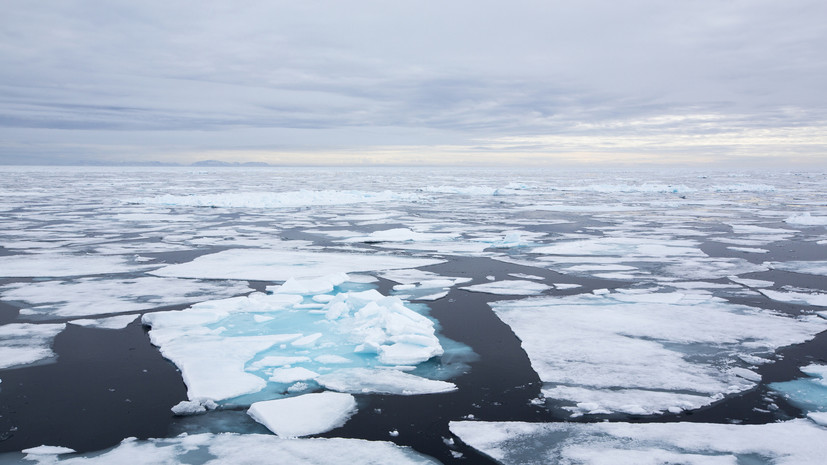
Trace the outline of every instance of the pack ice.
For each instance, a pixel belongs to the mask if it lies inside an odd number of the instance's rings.
[[[204,433],[189,435],[185,434],[172,438],[140,440],[133,438],[124,439],[119,445],[101,452],[58,457],[66,452],[65,448],[40,448],[29,454],[0,454],[0,464],[21,463],[21,459],[39,464],[92,465],[126,464],[137,465],[182,464],[262,464],[272,463],[298,465],[330,464],[351,465],[355,464],[376,465],[394,464],[405,465],[437,465],[437,462],[406,447],[401,447],[389,442],[336,438],[284,439],[272,435],[224,433],[217,434]]]
[[[752,464],[759,465],[823,465],[827,447],[827,430],[804,418],[790,421],[759,425],[712,424],[706,423],[653,423],[641,424],[619,423],[565,423],[481,422],[466,421],[450,423],[450,430],[464,442],[505,465],[561,464],[572,465],[657,465],[665,464],[718,465]]]
[[[417,393],[442,392],[455,387],[451,383],[427,379],[397,370],[412,370],[417,365],[443,354],[444,350],[436,335],[434,322],[411,308],[402,300],[348,282],[348,275],[340,273],[321,278],[289,279],[283,285],[268,287],[269,293],[256,292],[247,296],[199,303],[185,310],[144,314],[143,323],[151,327],[150,340],[163,354],[180,368],[191,402],[227,402],[241,404],[302,393],[322,386],[345,392],[370,392],[373,385],[380,383],[386,388],[382,392],[404,394],[406,387],[396,379],[401,375],[419,383]]]
[[[809,340],[827,327],[827,320],[813,315],[792,318],[766,310],[732,304],[701,291],[673,292],[655,292],[651,289],[558,297],[540,297],[490,303],[499,318],[509,325],[521,341],[534,369],[544,383],[542,391],[546,398],[562,400],[575,415],[590,413],[603,414],[618,412],[633,414],[652,414],[668,410],[674,412],[702,407],[731,394],[751,388],[760,378],[742,358],[759,355],[768,356],[780,347]],[[589,345],[581,341],[595,341]]]

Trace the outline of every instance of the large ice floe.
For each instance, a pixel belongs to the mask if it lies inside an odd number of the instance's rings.
[[[55,336],[65,329],[65,324],[41,324],[13,323],[0,326],[0,369],[15,367],[53,358],[55,355],[51,347]]]
[[[169,438],[142,440],[131,438],[124,439],[119,445],[101,452],[66,455],[65,448],[39,448],[27,454],[12,454],[0,455],[0,464],[10,463],[35,463],[41,465],[61,464],[66,465],[101,465],[120,464],[143,465],[174,464],[244,464],[337,465],[351,465],[355,464],[376,465],[396,464],[403,465],[437,465],[437,462],[406,447],[401,447],[389,442],[337,438],[283,439],[273,435],[224,433],[218,434],[202,433]]]
[[[199,281],[193,280],[143,276],[128,279],[82,278],[72,280],[50,281],[11,284],[0,288],[0,297],[7,301],[18,301],[27,304],[20,311],[21,315],[30,316],[73,317],[77,316],[127,312],[243,294],[250,291],[246,283],[227,281]]]
[[[304,190],[284,192],[254,192],[211,194],[173,195],[169,194],[153,197],[130,199],[124,201],[156,205],[210,207],[241,208],[261,208],[265,209],[310,206],[337,205],[379,202],[404,202],[421,200],[422,196],[412,193],[401,193],[389,191],[381,191],[377,192],[346,190],[322,190],[318,191]]]
[[[716,424],[704,423],[657,423],[641,424],[619,423],[599,423],[593,424],[571,423],[477,422],[470,421],[450,422],[450,430],[464,442],[505,465],[519,464],[523,465],[546,464],[575,465],[657,465],[675,464],[696,465],[821,465],[827,453],[827,430],[804,418],[785,422],[757,425]]]
[[[673,292],[658,292],[635,290],[576,295],[563,297],[540,297],[490,303],[499,318],[509,325],[521,341],[534,369],[544,383],[543,392],[545,397],[564,401],[565,407],[575,414],[619,412],[633,414],[652,414],[668,410],[674,412],[702,407],[731,394],[751,388],[760,377],[740,358],[758,355],[770,355],[779,347],[806,341],[827,328],[827,320],[811,315],[794,318],[755,308],[728,303],[701,291]]]
[[[268,287],[269,293],[256,292],[247,296],[199,303],[185,310],[144,314],[143,323],[152,327],[149,340],[180,368],[191,402],[226,402],[244,404],[302,393],[322,386],[332,390],[357,393],[376,392],[399,394],[442,392],[456,388],[452,383],[428,379],[404,372],[443,354],[444,348],[436,335],[434,322],[397,297],[383,295],[374,289],[348,282],[347,274],[339,273],[320,278],[287,280],[283,285]]]
[[[306,251],[285,251],[261,249],[233,249],[199,257],[191,262],[167,266],[150,272],[157,276],[189,278],[285,281],[291,278],[313,278],[341,272],[357,273],[361,272],[413,268],[441,263],[443,260],[372,254],[362,254]]]

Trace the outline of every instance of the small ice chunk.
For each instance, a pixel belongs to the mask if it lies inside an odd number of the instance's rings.
[[[784,222],[790,224],[810,226],[827,226],[827,216],[811,216],[810,212],[804,212],[800,214],[793,215],[785,219]]]
[[[25,454],[38,455],[59,455],[63,454],[76,453],[74,449],[69,448],[60,446],[54,446],[42,445],[40,446],[24,449],[21,452]]]
[[[28,364],[56,356],[51,348],[54,337],[65,328],[65,324],[40,324],[14,323],[12,324],[0,325],[0,369],[9,368]]]
[[[509,276],[522,279],[542,280],[545,279],[541,276],[534,275],[522,273],[509,273]]]
[[[578,288],[583,286],[579,284],[569,283],[553,283],[554,287],[559,290],[568,290]]]
[[[310,358],[303,356],[267,356],[249,365],[248,370],[255,371],[267,367],[288,366],[297,363],[309,362]]]
[[[253,320],[258,323],[261,323],[273,320],[273,317],[269,316],[261,315],[255,314],[257,315],[253,315]]]
[[[333,354],[322,354],[324,355],[317,356],[314,360],[319,363],[324,364],[342,364],[351,363],[351,360],[342,356],[337,355]]]
[[[773,286],[774,282],[770,281],[754,279],[742,278],[735,276],[730,276],[727,278],[731,281],[744,286],[752,288],[761,288]]]
[[[316,382],[329,389],[337,391],[360,394],[371,393],[386,394],[409,395],[441,393],[454,391],[458,388],[453,383],[428,379],[391,369],[352,368],[340,370],[332,373],[322,375],[316,378]]]
[[[253,403],[247,412],[253,419],[262,424],[280,437],[291,438],[323,433],[344,425],[357,410],[355,398],[349,394],[330,392],[321,392],[302,395],[295,397]]]
[[[295,347],[311,347],[315,345],[315,343],[324,335],[321,333],[315,333],[300,338],[295,340],[290,344]]]
[[[215,402],[209,399],[201,398],[187,401],[181,401],[170,409],[176,415],[182,416],[203,413],[207,411],[216,409],[219,406]]]
[[[727,247],[727,249],[735,251],[743,252],[748,253],[757,253],[762,254],[769,253],[769,250],[760,248],[741,247],[733,246],[729,246],[731,247]]]
[[[349,280],[347,273],[340,272],[322,277],[309,279],[298,279],[292,278],[287,280],[280,286],[271,286],[266,289],[276,293],[305,295],[320,294],[324,294],[333,291],[335,287],[340,285]]]
[[[139,315],[125,315],[121,316],[117,316],[108,318],[96,319],[83,319],[71,320],[69,323],[81,326],[90,327],[101,329],[124,329],[131,323],[141,316]]]

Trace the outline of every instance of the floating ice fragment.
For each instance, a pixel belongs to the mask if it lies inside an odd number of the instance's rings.
[[[544,383],[544,397],[563,399],[575,404],[570,410],[578,415],[596,410],[635,413],[656,413],[677,405],[685,409],[702,407],[728,394],[751,388],[755,383],[738,375],[727,367],[737,367],[738,355],[762,354],[780,347],[808,340],[827,327],[827,321],[812,315],[795,319],[764,310],[732,304],[704,293],[621,293],[604,290],[598,293],[559,297],[542,297],[491,303],[493,310],[519,337],[534,369]],[[582,345],[584,340],[600,341],[600,344]]]
[[[469,291],[500,295],[537,295],[553,287],[547,285],[531,281],[521,280],[505,280],[468,286],[459,288]]]
[[[355,398],[349,394],[330,392],[323,392],[300,395],[296,397],[252,403],[247,413],[254,419],[265,426],[278,436],[285,438],[292,438],[323,433],[344,425],[357,410]]]
[[[290,384],[299,381],[311,380],[319,376],[319,374],[315,372],[302,367],[294,367],[292,368],[280,368],[273,370],[272,374],[268,381],[286,384]]]
[[[766,289],[759,289],[760,293],[773,300],[791,303],[827,307],[827,294],[815,292],[810,293],[796,292],[785,292]]]
[[[827,261],[792,261],[788,262],[773,262],[769,263],[770,268],[780,270],[815,275],[827,276]]]
[[[293,278],[289,279],[279,286],[270,286],[266,289],[276,293],[305,295],[318,294],[322,294],[332,292],[334,288],[349,280],[349,276],[345,273],[340,272],[319,278],[311,279],[297,279]]]
[[[124,329],[131,323],[140,317],[140,315],[125,315],[121,316],[98,319],[82,319],[72,320],[68,323],[81,326],[103,329]]]
[[[697,423],[654,423],[642,424],[620,423],[541,423],[452,421],[449,425],[450,430],[467,444],[505,465],[518,464],[560,463],[586,465],[655,465],[671,463],[693,465],[733,465],[737,463],[753,463],[763,465],[820,465],[827,453],[827,431],[804,418],[791,421],[758,425],[744,425]]]
[[[452,392],[457,389],[456,385],[449,382],[427,379],[392,369],[381,369],[353,368],[340,370],[329,374],[325,374],[316,378],[316,382],[328,389],[336,391],[358,394],[373,393],[386,394],[411,395]]]
[[[289,251],[277,251],[262,249],[233,249],[199,257],[188,263],[167,266],[150,273],[159,276],[216,279],[283,281],[293,278],[297,279],[314,278],[340,273],[376,271],[426,266],[445,262],[440,260],[372,254]]]
[[[215,402],[209,399],[200,398],[198,399],[181,401],[170,409],[176,415],[181,416],[199,414],[207,411],[216,409],[219,406]]]
[[[59,446],[54,446],[43,445],[35,447],[29,448],[20,451],[25,454],[38,455],[60,455],[64,454],[75,453],[76,451],[70,448]]]
[[[785,223],[798,225],[813,226],[821,225],[823,226],[827,225],[827,216],[812,216],[809,212],[805,212],[800,214],[790,216],[784,220]]]
[[[14,323],[12,324],[0,325],[0,369],[9,368],[29,364],[56,356],[51,348],[54,337],[65,329],[65,324],[38,324]]]
[[[728,279],[731,281],[744,286],[752,288],[757,288],[770,287],[775,283],[772,281],[754,279],[742,278],[735,276],[728,276]]]
[[[732,246],[728,246],[727,249],[740,252],[751,253],[755,253],[762,254],[769,253],[769,250],[760,248],[740,247]]]
[[[40,254],[13,255],[0,257],[0,277],[68,277],[131,272],[152,268],[144,265],[132,265],[127,257],[104,255],[75,255],[46,253]]]

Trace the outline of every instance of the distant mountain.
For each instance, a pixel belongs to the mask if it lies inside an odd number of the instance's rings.
[[[242,163],[236,162],[227,162],[216,160],[204,160],[202,161],[194,162],[189,166],[206,167],[264,167],[271,166],[270,164],[263,162],[246,162]]]

